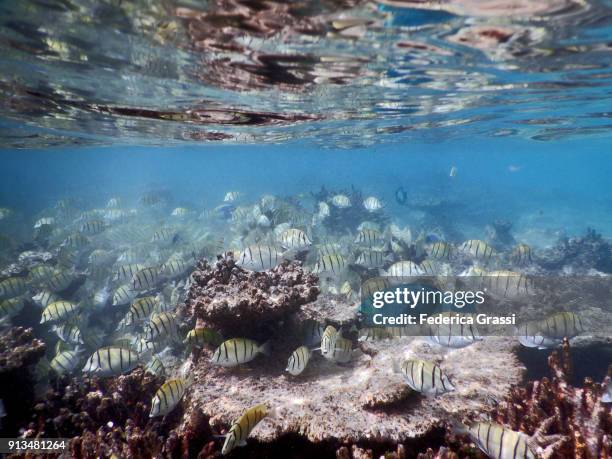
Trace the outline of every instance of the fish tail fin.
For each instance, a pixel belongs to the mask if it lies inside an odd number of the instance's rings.
[[[401,369],[400,364],[398,359],[394,358],[392,360],[392,368],[394,373],[401,373]]]
[[[271,342],[269,341],[267,341],[258,348],[259,352],[267,356],[270,356],[271,350]]]

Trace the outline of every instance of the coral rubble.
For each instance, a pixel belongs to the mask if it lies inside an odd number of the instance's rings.
[[[15,436],[16,432],[11,430],[24,423],[28,412],[34,398],[36,380],[30,368],[44,355],[46,346],[43,342],[35,338],[31,328],[12,327],[0,335],[0,396],[3,400],[6,412],[6,417],[2,419],[4,430],[0,429],[7,436]]]

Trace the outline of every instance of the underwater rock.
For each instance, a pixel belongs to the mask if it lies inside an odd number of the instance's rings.
[[[355,323],[357,319],[358,303],[348,301],[345,295],[327,293],[321,293],[315,301],[306,304],[301,307],[295,318],[300,322],[309,319],[322,323],[328,324],[330,323],[339,326],[349,325]]]
[[[487,242],[497,249],[507,249],[515,245],[516,241],[510,232],[512,225],[511,221],[499,219],[494,221],[491,225],[487,226],[485,230],[487,233]]]
[[[315,300],[319,293],[316,276],[303,270],[298,262],[284,263],[266,272],[257,272],[247,271],[236,265],[232,257],[221,257],[212,267],[205,261],[200,262],[192,276],[193,280],[185,305],[181,307],[181,314],[195,322],[199,320],[232,336],[245,336],[253,338],[261,338],[270,323],[279,321],[298,311],[301,305]]]
[[[275,351],[271,357],[260,356],[250,364],[231,369],[214,366],[210,361],[211,351],[203,350],[192,355],[193,373],[196,382],[185,409],[186,416],[198,411],[211,418],[213,429],[223,430],[248,408],[260,402],[281,409],[278,419],[264,419],[251,434],[252,441],[271,442],[286,434],[299,434],[314,443],[327,442],[353,444],[363,441],[399,442],[413,440],[436,428],[451,415],[490,411],[490,400],[503,399],[512,385],[519,383],[524,369],[512,352],[514,342],[507,338],[488,338],[467,348],[447,352],[443,349],[431,346],[417,338],[402,338],[373,343],[362,343],[362,351],[357,351],[352,361],[342,366],[331,363],[314,352],[306,370],[298,377],[293,377],[284,371],[289,353],[282,355]],[[410,356],[439,361],[458,389],[435,398],[427,398],[408,390],[401,376],[392,372],[392,358],[403,358]]]
[[[538,255],[537,261],[539,265],[548,270],[555,271],[565,269],[571,269],[574,274],[585,273],[590,269],[595,269],[601,272],[612,274],[612,245],[593,229],[588,228],[584,237],[563,238],[553,248],[541,251]]]
[[[43,342],[35,338],[31,328],[13,327],[0,334],[0,397],[3,401],[7,417],[2,418],[2,425],[0,429],[6,436],[16,436],[16,426],[21,425],[26,421],[34,399],[36,381],[34,375],[30,369],[45,353],[46,346]]]
[[[588,459],[612,457],[612,409],[602,402],[603,387],[589,378],[585,379],[582,387],[573,387],[568,382],[572,365],[569,342],[565,339],[561,350],[553,352],[547,360],[553,377],[530,382],[526,387],[513,388],[507,401],[497,410],[496,417],[497,421],[509,426],[515,430],[521,430],[531,435],[545,427],[549,436],[563,436],[563,441],[557,443],[554,449],[555,457],[570,457]]]

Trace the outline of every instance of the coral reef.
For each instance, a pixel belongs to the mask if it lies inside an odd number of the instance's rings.
[[[576,273],[586,273],[590,269],[594,269],[606,273],[612,273],[612,245],[594,230],[589,228],[583,237],[564,238],[559,241],[556,246],[552,248],[539,253],[537,261],[542,267],[548,270],[555,271],[569,268]]]
[[[235,336],[245,336],[253,338],[259,338],[269,332],[268,325],[286,318],[299,310],[301,305],[315,300],[319,292],[316,276],[305,272],[297,262],[284,263],[266,272],[255,272],[247,271],[237,266],[231,256],[219,258],[215,265],[211,266],[205,261],[201,262],[192,276],[193,280],[185,305],[181,310],[181,314],[195,322],[199,320],[208,325],[217,328],[225,333],[230,331]]]
[[[512,354],[512,340],[505,338],[491,338],[464,349],[448,352],[413,338],[401,338],[373,343],[362,343],[362,348],[349,364],[340,366],[327,361],[315,353],[303,374],[298,377],[292,377],[284,371],[289,353],[281,353],[277,347],[271,357],[260,357],[248,365],[233,369],[216,367],[209,362],[210,352],[203,350],[193,355],[193,372],[196,382],[185,413],[190,414],[200,410],[211,419],[211,425],[220,431],[247,408],[257,403],[266,403],[271,407],[281,407],[281,416],[276,420],[265,419],[252,434],[255,441],[270,442],[285,434],[299,434],[316,443],[400,442],[413,440],[435,429],[450,413],[464,414],[475,411],[483,412],[490,409],[490,400],[503,398],[512,384],[518,384],[524,369]],[[438,397],[434,400],[409,391],[401,376],[392,372],[392,358],[402,358],[412,356],[439,361],[453,380],[458,390]],[[473,365],[477,361],[486,361],[488,365]]]
[[[3,419],[1,431],[7,436],[16,436],[16,426],[21,425],[27,420],[27,414],[34,398],[36,380],[30,368],[44,355],[46,346],[43,342],[35,338],[31,328],[13,327],[0,334],[0,397],[3,401],[7,415]]]
[[[531,382],[525,387],[517,387],[513,389],[509,398],[498,410],[495,417],[497,421],[507,425],[516,430],[521,430],[530,434],[535,434],[547,420],[554,416],[554,421],[548,430],[550,434],[562,435],[564,439],[553,453],[555,457],[571,457],[584,459],[607,458],[612,457],[612,411],[608,405],[601,403],[602,387],[589,378],[585,379],[582,387],[573,387],[568,382],[572,369],[569,341],[566,339],[561,350],[552,353],[548,361],[553,377]]]
[[[507,249],[513,246],[517,242],[510,232],[512,224],[509,220],[498,219],[486,228],[487,236],[487,242],[498,249]]]
[[[149,418],[151,398],[163,381],[158,377],[148,374],[139,368],[126,375],[104,379],[86,378],[81,381],[65,378],[59,380],[54,389],[50,389],[43,400],[34,407],[32,418],[24,434],[25,438],[43,437],[54,438],[71,438],[70,457],[79,458],[120,457],[143,458],[158,456],[169,457],[196,456],[210,438],[207,419],[195,412],[185,421],[184,436],[179,436],[171,429],[178,424],[183,411],[178,408],[164,418]]]

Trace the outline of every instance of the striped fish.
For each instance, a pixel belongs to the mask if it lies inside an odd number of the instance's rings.
[[[322,354],[325,358],[329,358],[334,350],[336,341],[339,336],[338,330],[332,325],[328,325],[325,329],[322,335],[321,339],[321,343],[320,350]]]
[[[283,261],[282,253],[272,246],[255,244],[248,247],[240,253],[236,264],[244,269],[261,272],[275,267]]]
[[[124,282],[131,281],[136,273],[146,268],[143,264],[133,263],[131,264],[127,264],[119,266],[116,270],[113,277],[113,281]]]
[[[74,273],[62,270],[57,273],[46,281],[45,286],[48,289],[53,292],[60,292],[67,289],[76,279],[78,277]]]
[[[100,249],[96,249],[89,254],[88,260],[91,265],[98,266],[106,264],[110,262],[113,258],[113,253],[109,251]]]
[[[456,349],[466,347],[482,339],[478,332],[477,328],[473,325],[452,323],[450,324],[437,324],[427,326],[425,334],[426,340],[433,344],[444,347]],[[441,313],[440,316],[449,316],[454,314],[448,313]]]
[[[459,250],[463,253],[470,256],[475,259],[486,262],[490,260],[495,254],[495,250],[491,246],[485,242],[481,240],[467,240],[459,246]]]
[[[536,455],[532,449],[531,443],[532,443],[531,437],[522,432],[514,431],[499,424],[487,422],[477,422],[468,427],[462,426],[455,429],[460,433],[467,434],[478,447],[487,455],[491,458],[500,459],[535,459]]]
[[[304,249],[312,245],[312,241],[308,237],[305,232],[299,229],[293,228],[289,228],[281,233],[279,237],[279,241],[283,248],[293,250],[299,250]]]
[[[184,395],[187,388],[191,382],[183,378],[174,378],[166,381],[162,385],[156,392],[152,399],[151,406],[150,417],[164,416],[171,412],[178,404]]]
[[[241,193],[237,191],[230,191],[226,193],[224,197],[223,202],[233,202],[237,200],[241,195]]]
[[[234,338],[225,341],[216,349],[211,359],[214,364],[226,367],[232,367],[252,361],[258,354],[268,355],[269,351],[269,343],[261,345],[254,341],[246,338]]]
[[[413,276],[419,276],[424,274],[424,272],[419,265],[411,261],[400,261],[391,265],[387,271],[385,276],[396,278],[408,277]]]
[[[339,363],[346,363],[350,361],[353,354],[352,344],[351,340],[338,335],[335,339],[333,348],[330,352],[325,355],[325,357],[334,362]]]
[[[52,226],[55,224],[55,219],[52,217],[42,217],[36,221],[33,228],[38,229],[45,225]]]
[[[555,347],[560,344],[561,340],[544,336],[543,332],[540,328],[540,321],[529,321],[517,326],[515,330],[515,335],[523,346],[531,348],[546,349]]]
[[[432,244],[431,245],[428,250],[428,254],[431,259],[438,260],[452,260],[454,253],[454,247],[450,244],[443,241],[439,241]]]
[[[135,351],[140,354],[146,354],[151,351],[154,354],[159,354],[167,347],[167,343],[163,340],[157,341],[149,341],[144,338],[138,338],[133,344],[132,346]]]
[[[374,250],[362,250],[360,254],[356,259],[355,264],[368,268],[378,268],[384,265],[387,259],[383,250]]]
[[[83,235],[79,233],[74,234],[70,235],[62,242],[62,246],[69,249],[78,250],[82,249],[87,246],[90,242],[88,238]]]
[[[222,454],[226,455],[236,447],[246,446],[246,441],[251,432],[260,421],[270,414],[268,408],[263,404],[259,404],[246,410],[232,425],[225,438],[224,444],[222,448]]]
[[[136,291],[148,290],[154,288],[157,284],[159,280],[160,276],[159,270],[154,267],[148,267],[150,268],[145,268],[135,273],[132,279],[132,288]]]
[[[363,229],[358,232],[356,237],[353,242],[360,245],[370,247],[377,245],[379,245],[385,241],[384,236],[380,231],[373,229]]]
[[[332,253],[334,254],[325,255],[320,258],[316,263],[312,270],[313,273],[318,274],[326,273],[331,274],[338,275],[345,271],[348,266],[347,260],[341,255],[337,253]]]
[[[80,357],[81,353],[79,350],[64,350],[57,353],[50,363],[51,368],[59,375],[72,374],[78,365],[80,361]]]
[[[419,264],[419,267],[425,276],[435,276],[440,275],[443,271],[443,266],[438,261],[426,259]]]
[[[62,325],[53,327],[54,331],[61,340],[69,344],[83,344],[82,336],[79,327],[73,324],[64,324]]]
[[[43,310],[41,319],[40,323],[55,322],[64,320],[72,316],[79,310],[80,306],[74,303],[68,301],[60,300],[54,302],[50,304]]]
[[[305,346],[300,346],[292,353],[288,360],[288,364],[286,369],[291,375],[296,376],[302,373],[305,369],[309,361],[310,357],[310,350]]]
[[[184,207],[177,207],[171,212],[171,216],[180,218],[185,217],[191,213],[192,212],[188,209]]]
[[[190,269],[190,265],[183,260],[178,258],[174,258],[169,260],[161,266],[160,270],[160,274],[168,278],[175,278],[183,275]]]
[[[524,243],[520,243],[514,247],[510,255],[510,259],[514,264],[519,265],[526,265],[532,262],[532,251],[530,246]]]
[[[106,205],[106,207],[110,209],[114,209],[120,207],[121,203],[121,199],[117,197],[111,197],[108,201]]]
[[[351,202],[349,198],[345,195],[341,194],[339,194],[332,197],[331,202],[335,207],[342,209],[346,208],[351,207]]]
[[[388,278],[380,276],[367,279],[361,285],[360,291],[362,298],[366,298],[370,297],[377,291],[383,291],[389,288],[391,284]]]
[[[94,352],[87,361],[83,369],[84,373],[94,374],[103,377],[109,377],[125,373],[134,369],[139,363],[139,354],[131,350],[121,347],[110,346],[101,348]]]
[[[113,295],[112,306],[120,306],[128,304],[135,298],[136,292],[132,288],[131,284],[123,284],[118,287],[115,291]]]
[[[540,329],[543,335],[548,338],[555,339],[561,341],[564,337],[570,339],[585,331],[585,329],[579,316],[572,312],[560,312],[552,315],[543,320],[540,324]]]
[[[178,232],[173,228],[165,227],[155,231],[152,237],[151,242],[164,245],[175,244],[178,240]]]
[[[106,229],[106,225],[104,221],[100,220],[86,220],[81,226],[79,230],[83,234],[91,236],[96,235],[102,233]]]
[[[23,309],[25,305],[24,298],[22,297],[17,297],[4,300],[0,301],[0,318],[8,317],[11,318],[17,316]]]
[[[369,212],[375,212],[382,209],[383,207],[382,203],[381,202],[378,198],[374,197],[369,197],[365,199],[364,198],[363,204],[364,208]]]
[[[24,294],[27,290],[26,278],[21,277],[11,277],[0,281],[0,300],[8,299],[16,297]]]
[[[189,331],[183,343],[187,344],[189,346],[199,346],[210,345],[219,346],[223,341],[221,334],[217,331],[213,329],[204,327],[198,327]]]
[[[153,315],[149,323],[145,328],[145,334],[144,336],[147,341],[159,341],[167,338],[176,336],[178,327],[176,317],[171,312],[161,312]]]
[[[405,380],[409,387],[418,392],[428,395],[439,395],[454,390],[454,387],[438,365],[432,362],[415,359],[405,360],[400,366],[394,359],[393,364],[393,372],[400,373],[404,376]]]
[[[521,273],[505,270],[489,271],[482,279],[482,286],[486,289],[487,293],[507,298],[512,298],[521,297],[533,293],[533,285],[531,280]]]
[[[147,364],[145,368],[145,372],[151,374],[158,376],[163,376],[165,373],[165,369],[163,364],[161,360],[157,357],[153,356]]]
[[[131,315],[134,322],[140,322],[148,319],[158,305],[158,301],[157,297],[151,296],[144,297],[138,298],[133,301],[128,312]]]
[[[36,284],[43,284],[45,283],[56,274],[56,270],[52,267],[47,265],[40,265],[31,269],[28,275],[28,280]]]

